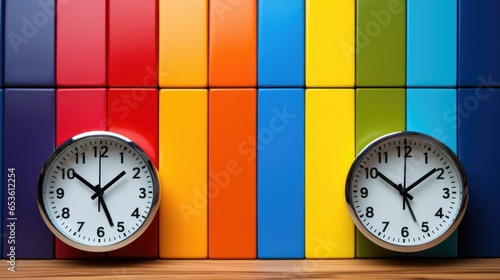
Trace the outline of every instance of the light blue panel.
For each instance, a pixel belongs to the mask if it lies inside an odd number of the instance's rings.
[[[258,93],[257,148],[258,152],[257,173],[257,228],[258,258],[304,258],[304,147],[304,89],[260,89]]]
[[[304,87],[304,0],[258,0],[258,85],[265,87]]]
[[[48,87],[55,86],[55,0],[5,0],[4,31],[4,84],[7,86],[44,86]]]
[[[438,139],[446,145],[457,154],[457,132],[456,109],[456,102],[457,98],[455,89],[407,89],[407,130],[424,133]],[[409,253],[409,257],[444,257],[449,258],[458,256],[458,235],[456,230],[453,234],[440,244],[430,249],[421,252],[413,253]]]
[[[455,87],[456,83],[457,69],[457,0],[408,0],[407,5],[407,87]]]

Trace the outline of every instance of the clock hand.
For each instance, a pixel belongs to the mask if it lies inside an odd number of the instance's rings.
[[[403,185],[402,189],[405,190],[406,188],[406,167],[407,163],[406,150],[407,139],[405,137],[404,140],[405,149],[404,160],[404,174]],[[408,199],[404,199],[405,196],[403,194],[403,210],[405,210],[405,201]]]
[[[378,171],[377,172],[377,176],[381,178],[382,179],[399,192],[400,195],[403,195],[403,189],[401,185],[402,184],[397,185],[393,182],[387,177]],[[409,194],[406,196],[412,200],[413,198],[413,196]]]
[[[80,181],[86,186],[95,192],[97,192],[96,186],[95,188],[91,183],[90,183],[78,174],[75,171],[74,175],[76,179],[77,178]]]
[[[124,171],[123,171],[120,173],[107,184],[102,188],[101,189],[101,193],[103,194],[105,190],[106,190],[119,180],[122,177],[127,173]],[[90,197],[94,200],[99,195],[97,192]]]
[[[403,196],[403,200],[407,202],[405,203],[408,204],[408,208],[413,219],[417,224],[418,226],[418,222],[416,218],[410,203],[408,200],[407,195],[407,194],[406,192]]]
[[[97,185],[98,201],[99,204],[102,205],[104,211],[107,219],[111,227],[112,226],[114,225],[114,224],[109,212],[109,211],[103,197],[103,193],[101,188],[100,185]]]
[[[427,173],[412,184],[407,188],[403,190],[404,193],[408,193],[411,190],[417,186],[426,179],[436,172],[438,171],[436,170],[438,169],[434,168]]]
[[[100,201],[102,198],[102,192],[100,187],[101,185],[101,154],[99,151],[99,155],[98,168],[99,168],[98,175],[98,188],[100,196]],[[98,212],[100,212],[100,208],[102,203],[98,203]],[[97,191],[93,196],[98,193]],[[95,199],[94,197],[93,199]]]

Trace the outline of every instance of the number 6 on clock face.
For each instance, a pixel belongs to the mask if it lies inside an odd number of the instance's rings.
[[[132,242],[145,230],[154,217],[159,205],[160,189],[157,171],[145,153],[130,140],[118,134],[107,132],[91,132],[76,136],[61,145],[49,158],[41,171],[38,190],[38,203],[43,219],[54,234],[64,242],[78,249],[99,252],[118,249]]]
[[[458,159],[452,151],[436,139],[423,134],[412,132],[401,132],[384,136],[370,143],[358,156],[352,165],[346,183],[346,200],[350,214],[359,230],[370,240],[387,249],[404,252],[420,251],[434,246],[441,242],[453,232],[460,222],[465,212],[468,199],[468,188],[465,173]]]

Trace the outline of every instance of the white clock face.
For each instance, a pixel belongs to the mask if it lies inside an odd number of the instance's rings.
[[[77,248],[89,251],[106,251],[116,249],[126,245],[134,240],[142,233],[152,220],[158,207],[159,188],[156,170],[145,154],[135,145],[127,139],[115,134],[103,132],[80,135],[62,145],[48,161],[42,172],[39,189],[39,205],[46,222],[54,233],[65,242]]]
[[[433,138],[417,133],[404,132],[389,135],[375,141],[362,151],[351,168],[346,185],[346,198],[350,212],[358,228],[371,240],[383,247],[393,250],[405,252],[418,251],[429,248],[439,243],[452,233],[463,216],[467,202],[468,190],[464,171],[455,156],[449,149]]]

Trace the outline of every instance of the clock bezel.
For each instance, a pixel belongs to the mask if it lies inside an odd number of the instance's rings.
[[[161,190],[158,170],[156,168],[149,157],[140,146],[125,136],[115,133],[107,131],[92,131],[79,134],[67,140],[54,150],[45,163],[42,168],[38,179],[37,196],[38,207],[43,220],[53,234],[62,241],[68,245],[77,249],[92,252],[107,252],[119,249],[135,241],[149,226],[154,219],[159,208],[161,195],[160,194]],[[45,207],[43,192],[45,185],[47,176],[51,170],[54,163],[58,156],[65,153],[75,145],[82,141],[87,141],[94,138],[101,140],[110,140],[120,142],[136,152],[144,161],[151,174],[151,178],[153,189],[153,198],[150,210],[147,217],[137,230],[125,238],[113,244],[100,246],[84,244],[76,241],[67,236],[63,231],[59,230],[58,224]]]
[[[346,204],[351,217],[359,231],[372,242],[386,249],[394,251],[406,253],[422,251],[434,247],[448,238],[456,229],[465,215],[469,196],[469,188],[465,170],[455,153],[448,147],[440,141],[433,137],[422,133],[410,131],[399,131],[384,135],[374,140],[364,147],[360,153],[356,157],[348,172],[346,180],[345,194]],[[354,172],[358,169],[362,162],[372,149],[384,142],[397,140],[405,138],[415,139],[428,142],[445,153],[457,170],[459,179],[462,183],[462,202],[458,211],[455,219],[449,228],[442,234],[425,243],[418,245],[399,245],[379,238],[367,229],[360,219],[356,212],[352,195],[353,178]]]

